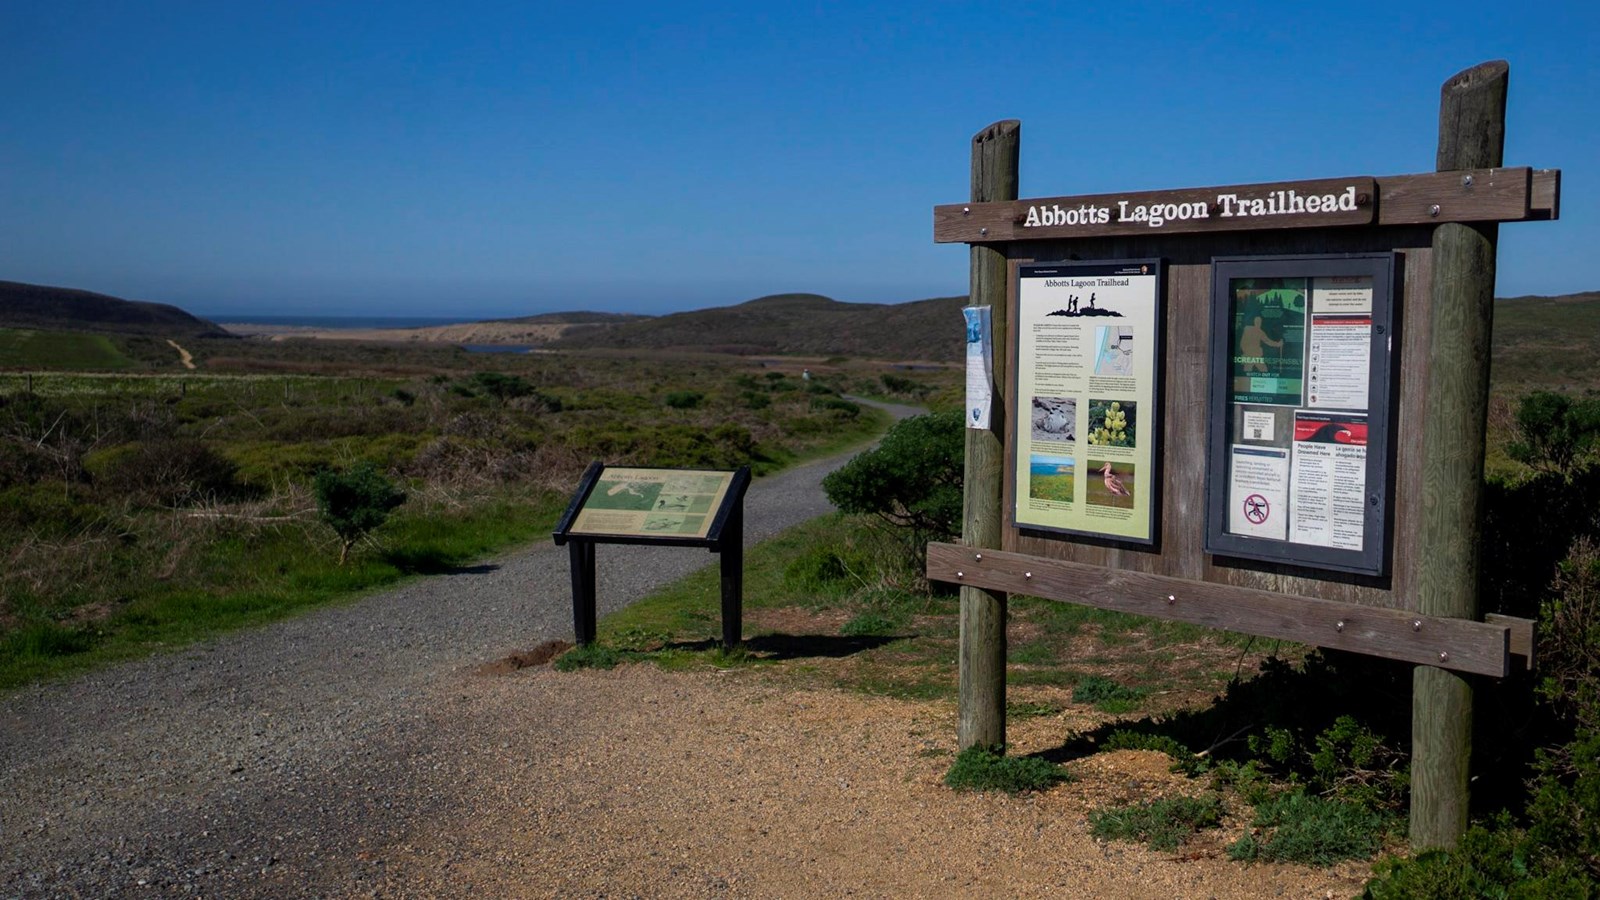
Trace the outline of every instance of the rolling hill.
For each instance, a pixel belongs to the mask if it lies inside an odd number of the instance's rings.
[[[204,336],[226,336],[226,332],[215,324],[192,315],[177,307],[165,304],[129,300],[87,291],[6,281],[0,281],[0,328],[34,329],[56,331],[82,331],[129,335],[144,335],[172,338]]]
[[[753,355],[845,356],[900,360],[957,361],[963,352],[961,311],[965,297],[938,298],[898,304],[845,303],[815,294],[796,293],[766,296],[733,306],[698,310],[601,325],[566,335],[548,345],[552,349],[607,348],[653,350],[695,350]]]

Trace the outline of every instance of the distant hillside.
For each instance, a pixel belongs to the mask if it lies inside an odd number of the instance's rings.
[[[1492,377],[1497,389],[1518,393],[1532,388],[1565,389],[1593,388],[1600,374],[1600,290],[1560,296],[1532,296],[1498,299],[1494,307]]]
[[[548,345],[553,348],[688,349],[726,353],[856,357],[899,360],[957,361],[964,354],[962,314],[965,297],[940,298],[897,304],[850,304],[813,294],[781,294],[759,298],[735,306],[692,311],[611,324],[570,333]]]
[[[594,324],[615,324],[649,317],[641,314],[619,313],[595,311],[568,311],[537,314],[528,316],[489,320],[493,322],[524,324],[589,325]]]
[[[164,338],[226,335],[220,327],[171,305],[129,300],[82,290],[0,281],[0,327],[63,331],[85,331],[120,334],[160,336]]]

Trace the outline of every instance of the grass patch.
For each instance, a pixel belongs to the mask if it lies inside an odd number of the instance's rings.
[[[1221,798],[1215,794],[1202,797],[1173,797],[1122,807],[1092,812],[1089,817],[1092,835],[1102,839],[1142,842],[1156,850],[1169,851],[1175,850],[1201,830],[1219,826],[1225,810]]]
[[[563,654],[554,661],[554,669],[563,672],[571,672],[583,669],[612,669],[634,654],[596,643],[575,647]]]
[[[1046,790],[1056,784],[1070,780],[1070,776],[1058,766],[1042,758],[1029,756],[1005,756],[1003,752],[974,746],[960,752],[944,779],[945,784],[955,790],[970,791],[1001,791],[1012,794]]]
[[[1074,688],[1072,696],[1073,702],[1093,705],[1101,711],[1110,714],[1122,714],[1136,710],[1147,693],[1144,689],[1126,686],[1100,675],[1090,675],[1081,680]]]
[[[1379,813],[1350,802],[1312,796],[1296,790],[1258,804],[1252,825],[1256,830],[1229,846],[1229,857],[1236,860],[1289,862],[1325,866],[1348,859],[1363,859],[1373,856],[1380,848],[1389,823]]]
[[[0,367],[55,370],[111,370],[131,368],[135,363],[121,352],[109,337],[97,334],[6,329],[0,329]]]
[[[1029,480],[1029,498],[1070,503],[1074,502],[1074,477],[1071,473],[1062,475],[1034,475]]]

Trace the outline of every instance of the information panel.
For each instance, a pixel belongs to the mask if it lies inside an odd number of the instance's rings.
[[[717,512],[721,507],[736,473],[731,471],[625,468],[607,466],[602,470],[565,533],[571,535],[635,537],[707,538]]]
[[[1016,332],[1014,470],[1013,523],[1021,528],[1067,532],[1147,544],[1154,542],[1160,412],[1157,408],[1163,285],[1161,260],[1042,263],[1018,267]]]
[[[1394,255],[1376,255],[1218,259],[1213,261],[1213,325],[1206,551],[1216,554],[1279,561],[1363,574],[1382,574],[1387,564],[1389,409]]]

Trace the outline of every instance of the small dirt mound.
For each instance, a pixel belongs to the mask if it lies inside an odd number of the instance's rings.
[[[526,668],[548,664],[553,659],[573,647],[572,643],[562,640],[554,640],[541,643],[531,650],[515,653],[501,659],[480,666],[474,672],[479,675],[490,676],[506,675]]]

